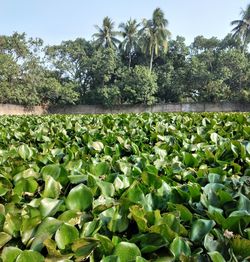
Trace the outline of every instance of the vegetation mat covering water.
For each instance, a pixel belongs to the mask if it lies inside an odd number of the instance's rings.
[[[156,261],[250,261],[250,113],[243,113],[188,114],[184,113],[160,114],[146,114],[82,116],[29,116],[15,117],[5,116],[0,118],[0,261],[8,262],[73,261],[131,262]]]

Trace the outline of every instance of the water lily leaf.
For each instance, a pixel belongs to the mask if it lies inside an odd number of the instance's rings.
[[[242,194],[240,194],[240,198],[238,204],[238,210],[243,210],[247,211],[250,215],[250,202],[249,198],[248,198]]]
[[[58,164],[51,164],[46,166],[41,169],[41,173],[44,179],[45,179],[46,176],[50,176],[60,183],[63,187],[64,186],[68,183],[69,180],[68,177],[67,172],[64,167]]]
[[[220,246],[220,243],[218,241],[214,240],[214,236],[210,233],[206,234],[206,235],[204,239],[204,245],[206,249],[210,252],[212,252],[217,251]]]
[[[15,262],[17,257],[18,257],[18,255],[22,253],[22,249],[21,251],[20,249],[16,247],[8,246],[9,247],[5,247],[2,252],[1,259],[2,257],[3,262]]]
[[[24,144],[18,147],[18,153],[22,159],[27,160],[25,159],[30,159],[32,157],[33,153],[33,152],[28,145]]]
[[[46,217],[42,222],[38,227],[38,228],[34,236],[34,239],[31,246],[31,249],[39,252],[40,251],[42,250],[43,246],[43,242],[47,239],[51,237],[57,230],[62,223],[63,222],[51,217]]]
[[[43,218],[50,216],[54,216],[58,210],[60,206],[63,202],[62,200],[58,200],[50,198],[43,198],[40,203],[40,211]]]
[[[89,256],[91,253],[97,246],[99,242],[99,241],[93,238],[82,238],[75,241],[72,246],[72,250],[74,253],[75,251],[76,261],[81,261]]]
[[[114,245],[112,241],[106,236],[98,234],[95,234],[95,238],[100,241],[100,245],[104,254],[107,255],[108,255],[112,254],[114,247]]]
[[[62,187],[60,183],[55,180],[52,176],[47,175],[44,179],[45,183],[45,189],[44,187],[43,197],[47,198],[51,198],[56,199],[59,197]]]
[[[23,217],[20,232],[22,238],[22,242],[25,244],[29,243],[28,242],[34,234],[37,227],[41,222],[41,218],[40,214],[39,215],[32,217]],[[41,213],[39,211],[37,212]]]
[[[191,250],[187,242],[185,241],[181,238],[177,236],[173,241],[170,246],[170,250],[177,260],[181,255],[190,256],[191,254]]]
[[[102,225],[100,220],[94,219],[95,220],[84,223],[82,230],[81,237],[88,237],[92,236],[98,232]]]
[[[197,159],[191,154],[186,152],[183,153],[184,157],[184,162],[187,167],[197,167],[199,163]]]
[[[12,239],[12,236],[4,232],[0,232],[0,249],[8,242]]]
[[[126,262],[135,260],[137,256],[141,256],[141,253],[139,248],[134,243],[124,242],[123,241],[119,243],[118,244],[115,248],[113,255],[115,255],[119,257],[121,262]]]
[[[6,216],[5,217],[4,227],[3,228],[5,232],[15,237],[17,237],[19,236],[19,232],[21,227],[21,218],[19,214],[15,214],[11,212],[7,212]]]
[[[210,232],[213,227],[215,226],[215,222],[212,220],[198,219],[193,223],[191,231],[191,241],[201,241],[201,240],[206,234]]]
[[[83,184],[81,184],[71,189],[66,199],[66,205],[68,209],[78,211],[84,211],[91,207],[92,205],[93,200],[93,196],[91,191],[88,187]]]
[[[231,243],[233,250],[235,254],[236,255],[242,258],[246,258],[246,257],[250,256],[250,240],[243,238],[242,238],[239,236],[235,237],[237,238],[232,239]]]
[[[128,216],[128,212],[125,207],[121,206],[117,206],[112,210],[114,211],[110,220],[108,224],[108,229],[112,232],[123,232],[127,229],[129,225],[129,221],[127,217]]]
[[[32,194],[35,193],[38,187],[38,184],[34,178],[30,178],[26,179],[22,179],[18,180],[15,186],[14,191],[16,195],[22,196],[23,194],[30,193]]]
[[[162,185],[162,180],[156,175],[151,173],[145,172],[143,172],[141,176],[142,180],[146,185],[151,187],[155,189],[159,189]]]
[[[106,197],[113,197],[115,193],[115,189],[113,183],[108,182],[99,180],[97,181],[96,182],[98,186],[101,190],[103,196],[104,195]]]
[[[148,231],[147,218],[146,220],[145,215],[146,215],[144,209],[139,206],[135,205],[129,208],[129,209],[133,218],[136,222],[139,230],[141,232],[146,232]]]
[[[210,257],[212,261],[213,262],[226,262],[226,261],[221,254],[217,251],[212,251],[214,252],[208,252],[208,254]]]
[[[39,253],[35,251],[30,250],[26,250],[24,251],[17,257],[16,262],[28,262],[26,261],[33,262],[44,262],[45,260],[43,256]]]
[[[79,238],[79,233],[77,229],[73,226],[65,223],[66,224],[62,224],[57,230],[55,236],[55,240],[59,249],[65,249],[65,247],[69,244],[73,243],[75,240]]]
[[[96,141],[89,145],[90,147],[91,148],[92,148],[99,152],[103,150],[104,148],[104,147],[103,143],[99,141]]]
[[[110,168],[108,164],[109,163],[103,162],[98,163],[96,164],[91,166],[91,173],[96,176],[98,176],[98,177],[106,174],[109,173]]]
[[[107,256],[103,258],[100,262],[121,262],[121,261],[119,257],[115,255],[110,255],[112,256]]]

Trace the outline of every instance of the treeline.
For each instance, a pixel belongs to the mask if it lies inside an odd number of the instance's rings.
[[[15,33],[10,36],[0,35],[0,103],[8,103],[28,105],[55,104],[102,104],[107,106],[125,104],[150,104],[168,102],[191,102],[250,101],[250,56],[247,46],[248,42],[238,27],[237,21],[233,21],[235,34],[229,34],[222,40],[213,37],[208,39],[202,36],[197,36],[191,45],[187,46],[183,37],[178,36],[170,41],[170,33],[167,29],[168,22],[165,18],[162,10],[158,8],[154,11],[151,19],[145,19],[140,23],[133,19],[119,25],[119,31],[115,30],[114,22],[108,17],[104,18],[102,26],[96,26],[97,32],[93,36],[93,41],[88,41],[80,37],[73,41],[63,41],[60,45],[44,46],[42,39],[26,37],[25,33]]]

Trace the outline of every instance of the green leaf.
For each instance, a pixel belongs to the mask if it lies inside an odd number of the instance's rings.
[[[30,149],[28,145],[24,144],[24,145],[19,146],[18,151],[19,154],[22,159],[27,160],[25,159],[30,159],[32,157],[33,153],[31,149]]]
[[[226,262],[226,261],[221,254],[217,251],[212,251],[214,252],[208,252],[208,254],[210,257],[212,261],[213,262]]]
[[[91,145],[90,143],[90,147],[94,149],[99,152],[103,150],[104,148],[104,147],[103,143],[99,141],[97,141],[93,142]]]
[[[162,185],[162,181],[157,175],[145,172],[143,172],[141,176],[142,180],[146,185],[151,187],[155,189],[159,189]]]
[[[8,242],[12,239],[12,236],[4,232],[0,232],[0,249]]]
[[[131,213],[133,218],[136,222],[139,230],[141,232],[146,232],[148,231],[148,227],[146,218],[145,217],[145,213],[144,209],[139,206],[135,205],[129,208],[129,209]]]
[[[93,196],[92,193],[88,187],[83,184],[81,184],[71,189],[66,199],[66,205],[68,209],[78,211],[84,211],[91,207],[92,205],[93,200]]]
[[[98,176],[98,177],[109,173],[109,168],[110,170],[108,163],[104,162],[99,162],[101,163],[98,163],[94,165],[91,166],[91,173],[96,176]]]
[[[112,241],[106,236],[98,234],[95,234],[95,238],[100,241],[100,245],[102,249],[104,254],[107,255],[108,255],[112,254],[114,247],[114,245]]]
[[[206,235],[204,239],[204,247],[208,250],[206,251],[212,252],[217,251],[220,246],[220,243],[218,241],[214,240],[214,236],[210,233],[206,234]]]
[[[35,193],[38,187],[38,183],[33,178],[29,178],[27,179],[22,179],[18,180],[15,186],[14,191],[17,195],[22,196],[23,194],[30,193]]]
[[[68,182],[69,181],[66,170],[60,165],[58,164],[51,164],[46,166],[41,169],[41,173],[44,179],[45,179],[46,176],[50,176],[55,180],[59,182],[62,186],[65,186]]]
[[[201,240],[206,234],[210,232],[213,227],[215,226],[215,222],[212,220],[198,219],[193,223],[191,231],[191,241],[201,241]]]
[[[48,198],[52,198],[57,199],[59,197],[62,187],[60,183],[56,181],[53,177],[48,175],[49,176],[45,176],[44,180],[45,182],[45,186],[43,194],[43,197]]]
[[[105,257],[99,262],[121,262],[120,258],[118,256],[112,255],[110,256]]]
[[[72,246],[72,251],[75,252],[75,255],[78,260],[75,261],[81,261],[89,256],[93,250],[97,247],[99,241],[93,238],[83,238],[75,241]]]
[[[1,259],[2,257],[3,262],[15,262],[17,257],[18,257],[18,255],[22,253],[22,250],[18,249],[20,248],[10,246],[9,247],[5,247],[2,252]]]
[[[40,211],[43,218],[50,216],[54,216],[58,210],[60,206],[63,202],[62,200],[57,200],[49,198],[43,198],[40,203]]]
[[[66,224],[62,224],[57,230],[55,236],[55,240],[59,249],[65,249],[66,246],[73,243],[75,240],[79,238],[79,233],[77,229],[73,226],[65,223]]]
[[[239,236],[233,239],[232,239],[231,243],[233,250],[235,254],[236,255],[242,258],[246,258],[246,257],[250,256],[250,240],[243,238],[242,238]]]
[[[184,162],[187,167],[197,167],[198,165],[198,161],[192,154],[184,152]]]
[[[40,251],[41,251],[43,247],[43,243],[46,239],[51,237],[57,230],[62,223],[62,221],[60,221],[54,218],[50,217],[46,218],[45,218],[39,226],[34,236],[33,243],[32,241],[31,249],[39,252]]]
[[[186,256],[190,256],[191,254],[191,250],[189,246],[186,241],[185,241],[181,238],[177,236],[173,241],[170,246],[170,250],[177,260],[183,253]]]
[[[26,261],[33,262],[44,262],[45,260],[43,256],[39,253],[35,251],[30,250],[26,250],[24,251],[17,257],[16,262],[28,262]]]
[[[121,242],[116,245],[118,246],[116,246],[113,254],[119,257],[120,258],[120,262],[126,262],[133,261],[135,260],[137,256],[141,256],[141,253],[139,248],[133,243],[125,242]]]

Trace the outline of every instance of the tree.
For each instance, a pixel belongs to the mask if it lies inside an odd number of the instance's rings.
[[[94,51],[93,48],[89,42],[82,38],[78,38],[74,40],[64,41],[59,45],[50,46],[46,48],[46,54],[47,62],[50,66],[50,70],[54,75],[57,80],[61,82],[62,85],[71,83],[71,86],[75,86],[75,88],[79,94],[79,100],[82,104],[86,102],[86,95],[90,88],[92,78],[90,74],[91,58]]]
[[[157,86],[157,77],[155,73],[150,71],[147,67],[143,66],[135,66],[135,68],[126,72],[123,79],[121,79],[122,83],[121,87],[122,93],[122,97],[123,103],[128,104],[145,104],[150,105],[155,103],[156,102],[156,98],[155,96],[157,92],[158,87]]]
[[[122,23],[118,26],[121,30],[121,34],[124,39],[120,45],[121,51],[122,49],[127,56],[129,61],[129,63],[128,64],[130,69],[132,57],[134,53],[138,48],[139,47],[138,42],[138,29],[140,25],[135,19],[131,19],[125,24],[126,23]]]
[[[119,35],[119,32],[115,31],[114,30],[114,23],[110,18],[106,16],[103,20],[102,27],[100,27],[97,25],[95,25],[95,27],[98,31],[98,33],[93,34],[93,37],[96,38],[95,43],[97,46],[98,47],[102,46],[106,48],[112,48],[116,49],[117,48],[117,44],[118,44],[121,42],[115,37]]]
[[[249,44],[250,40],[250,5],[249,3],[246,9],[247,10],[242,10],[241,13],[241,19],[232,21],[231,24],[232,26],[236,26],[232,29],[232,32],[234,32],[233,37],[237,37],[239,36],[242,40],[243,43],[242,48],[243,53],[245,49],[248,44]]]
[[[140,30],[141,35],[141,39],[142,49],[145,53],[149,53],[150,57],[150,65],[149,67],[151,73],[152,69],[154,57],[159,55],[159,51],[161,50],[165,53],[167,50],[167,39],[170,35],[170,33],[167,29],[168,21],[165,17],[164,12],[159,8],[158,8],[154,10],[153,14],[152,19],[148,20],[144,19],[143,22],[143,26],[142,30]]]

